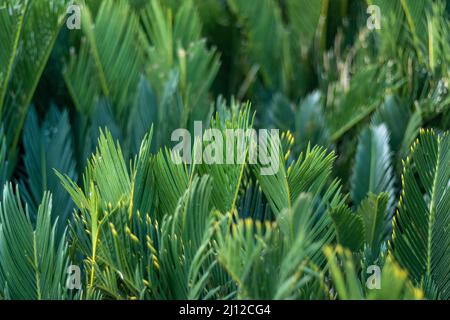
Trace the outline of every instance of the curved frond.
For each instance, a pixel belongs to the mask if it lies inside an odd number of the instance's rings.
[[[48,60],[65,17],[67,0],[51,0],[47,1],[31,1],[25,14],[21,37],[19,42],[17,54],[14,64],[14,70],[12,74],[10,90],[17,95],[17,105],[10,123],[7,128],[13,128],[15,132],[12,142],[13,147],[17,146],[20,138],[21,129],[26,118],[27,112],[37,86]]]
[[[59,210],[53,213],[52,222],[58,217],[60,227],[59,234],[63,232],[67,221],[73,208],[73,204],[68,193],[64,189],[54,171],[55,170],[63,172],[73,180],[77,180],[76,163],[74,158],[73,141],[71,135],[71,129],[67,112],[59,112],[53,105],[42,125],[39,125],[36,110],[31,108],[27,119],[24,134],[24,145],[25,153],[24,160],[27,177],[22,181],[21,185],[23,190],[24,198],[30,207],[33,221],[34,219],[40,202],[45,192],[50,191],[53,196],[53,204]]]
[[[357,210],[356,214],[362,219],[364,227],[364,236],[366,247],[366,259],[368,259],[370,263],[377,261],[383,244],[389,237],[391,229],[391,220],[388,208],[389,195],[386,193],[381,193],[377,195],[370,193],[367,198],[363,200]]]
[[[333,286],[336,291],[336,298],[340,300],[360,300],[364,299],[383,300],[419,300],[423,299],[423,292],[419,289],[415,288],[408,278],[407,272],[391,259],[388,258],[383,267],[377,266],[379,271],[367,270],[367,274],[377,278],[373,280],[379,285],[370,290],[368,285],[373,279],[368,278],[366,283],[360,278],[359,271],[359,266],[355,264],[353,257],[350,251],[339,246],[334,249],[327,247],[324,250],[329,263]],[[361,271],[365,273],[366,269]]]
[[[0,4],[0,83],[0,119],[3,119],[3,107],[7,89],[10,79],[14,60],[16,57],[18,47],[25,14],[27,8],[28,2],[27,0],[3,0]]]
[[[382,124],[378,126],[372,126],[364,130],[360,136],[355,158],[355,164],[351,182],[351,194],[354,204],[357,205],[370,193],[377,194],[383,192],[388,192],[390,199],[390,207],[392,207],[395,195],[394,186],[394,175],[391,158],[392,157],[389,144],[389,134],[386,125]]]
[[[72,51],[69,59],[66,63],[63,72],[63,76],[70,95],[80,116],[82,125],[79,129],[81,144],[88,143],[96,140],[99,127],[98,120],[108,119],[105,124],[111,125],[110,130],[116,127],[118,132],[126,137],[134,152],[140,147],[135,138],[135,133],[132,129],[136,124],[136,112],[138,95],[138,85],[144,65],[143,52],[140,46],[141,27],[138,16],[126,1],[101,1],[95,16],[91,6],[83,5],[81,13],[81,22],[85,38],[81,38],[81,44],[78,52]],[[105,100],[109,104],[107,115],[103,114],[105,110],[100,110]],[[139,138],[139,141],[150,128],[148,126]]]
[[[31,222],[27,208],[23,208],[18,192],[14,192],[10,183],[3,190],[3,199],[0,205],[0,294],[11,299],[66,299],[66,274],[68,263],[67,247],[64,234],[59,241],[56,234],[57,223],[52,223],[52,203],[50,194],[46,193],[38,210],[35,228]]]
[[[201,38],[202,24],[198,13],[196,4],[191,0],[183,1],[175,12],[160,1],[152,1],[142,10],[141,17],[144,34],[142,41],[149,62],[146,66],[146,74],[158,94],[159,100],[167,83],[175,69],[179,75],[179,86],[183,107],[181,116],[182,126],[187,126],[187,121],[200,120],[206,120],[210,113],[210,107],[208,92],[219,70],[219,59],[214,48],[208,49],[205,40]]]
[[[244,27],[245,35],[248,39],[245,49],[248,54],[248,62],[249,68],[254,65],[260,65],[263,82],[269,87],[273,89],[287,89],[289,85],[290,73],[289,67],[290,55],[288,33],[282,19],[282,13],[277,1],[271,0],[262,0],[258,2],[254,2],[243,0],[228,0],[228,4],[233,12],[238,17],[239,21]],[[265,40],[271,39],[270,43]],[[283,62],[280,66],[281,61]]]
[[[9,178],[8,165],[8,160],[7,155],[8,147],[6,139],[3,128],[2,126],[0,129],[0,185],[4,185]]]
[[[211,226],[212,222],[211,207],[210,203],[212,186],[210,177],[205,176],[201,178],[195,177],[187,191],[181,198],[173,215],[166,215],[162,222],[160,236],[157,240],[159,245],[153,261],[157,265],[155,285],[157,281],[156,293],[166,299],[198,299],[204,294],[203,290],[207,283],[208,274],[211,267],[208,263],[214,260],[208,260],[211,250],[209,243],[213,230]]]
[[[305,98],[300,104],[295,117],[295,131],[296,141],[299,146],[299,150],[303,151],[306,149],[308,144],[326,147],[330,144],[330,134],[323,110],[322,102],[320,93],[316,91]]]
[[[217,133],[208,138],[210,141],[204,143],[204,162],[196,167],[200,173],[207,174],[213,178],[213,188],[212,195],[213,203],[218,210],[224,213],[233,210],[236,204],[238,193],[244,173],[245,168],[249,162],[248,158],[250,153],[255,151],[254,145],[256,137],[251,134],[257,132],[252,129],[252,122],[249,105],[245,105],[241,110],[234,112],[229,118],[223,119],[217,114],[211,121],[211,133]],[[215,157],[219,157],[219,161],[216,161]]]
[[[362,217],[352,212],[350,208],[346,206],[342,206],[336,208],[331,211],[331,217],[335,226],[336,230],[336,234],[337,242],[344,247],[349,249],[353,252],[357,252],[363,248],[364,242],[364,223]]]

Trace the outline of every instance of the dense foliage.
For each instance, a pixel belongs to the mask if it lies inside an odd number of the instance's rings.
[[[450,299],[450,18],[450,5],[444,0],[81,0],[0,0],[0,184],[4,186],[0,203],[0,299]],[[275,175],[260,175],[260,165],[246,162],[234,164],[176,164],[170,159],[171,133],[176,128],[192,129],[195,120],[215,129],[278,128],[281,132],[281,150],[269,150],[280,154],[279,169]],[[68,5],[81,5],[81,30],[67,28]],[[380,9],[380,29],[368,28],[368,7],[375,5]],[[81,289],[68,286],[73,277],[71,265],[81,269]],[[375,268],[380,267],[380,288],[371,287]]]

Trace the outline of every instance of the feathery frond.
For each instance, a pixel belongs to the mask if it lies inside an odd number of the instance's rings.
[[[378,126],[372,126],[363,130],[360,136],[355,159],[355,164],[352,179],[351,196],[355,205],[359,205],[364,198],[370,193],[378,194],[382,192],[387,192],[391,197],[389,201],[389,208],[392,214],[392,208],[394,200],[394,179],[392,163],[392,156],[389,143],[389,133],[386,126],[382,124]]]
[[[26,123],[24,134],[24,143],[25,155],[24,160],[27,178],[23,180],[21,184],[23,196],[30,208],[32,220],[35,220],[39,204],[44,194],[52,190],[53,205],[58,210],[53,212],[52,222],[59,220],[59,229],[58,234],[62,235],[73,208],[73,204],[70,200],[70,197],[61,184],[54,170],[63,172],[73,180],[77,179],[76,165],[74,157],[74,149],[68,115],[65,111],[61,113],[54,105],[41,126],[38,122],[37,115],[35,109],[31,107]]]
[[[416,283],[429,282],[438,288],[440,297],[447,300],[450,296],[450,271],[448,267],[450,249],[450,235],[448,227],[450,223],[450,217],[449,213],[450,201],[449,185],[450,177],[450,140],[448,134],[439,135],[432,130],[421,131],[420,136],[411,149],[411,153],[405,161],[402,179],[402,192],[397,213],[393,225],[393,238],[391,244],[391,252],[396,261],[407,270]]]

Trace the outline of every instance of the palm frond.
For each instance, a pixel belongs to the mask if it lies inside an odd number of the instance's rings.
[[[380,27],[382,27],[376,31],[378,36],[376,39],[380,53],[389,57],[396,55],[399,45],[405,45],[405,30],[403,27],[405,23],[405,18],[401,3],[400,1],[380,0],[367,0],[368,5],[374,5],[379,7],[381,16]]]
[[[381,271],[380,278],[380,288],[376,289],[370,289],[366,287],[366,283],[363,282],[358,273],[358,267],[354,262],[351,252],[339,246],[334,249],[328,247],[324,249],[329,263],[332,280],[337,295],[336,298],[340,300],[359,300],[363,299],[386,300],[398,300],[402,299],[411,300],[418,300],[423,299],[423,294],[421,290],[414,287],[412,283],[408,280],[407,272],[391,259],[388,259]]]
[[[286,3],[287,11],[289,18],[290,26],[292,29],[292,34],[296,41],[293,43],[298,43],[304,51],[310,47],[316,35],[320,23],[320,19],[325,1],[321,0],[312,2],[307,0],[288,0]]]
[[[365,254],[368,264],[376,262],[380,254],[384,242],[389,239],[391,228],[391,219],[388,208],[389,194],[385,193],[381,193],[377,195],[370,193],[367,198],[363,200],[357,210],[356,214],[362,219],[364,228],[364,236],[366,248],[365,249]]]
[[[450,140],[448,134],[439,135],[432,130],[422,131],[418,139],[411,148],[411,152],[404,164],[402,179],[402,192],[397,213],[393,225],[393,238],[391,244],[391,253],[401,266],[407,270],[416,283],[424,281],[431,283],[438,288],[441,299],[448,299],[450,295],[450,273],[448,267],[450,249],[450,236],[448,227],[450,223],[450,217],[449,213],[450,201],[449,185],[450,177],[449,165],[450,161]]]
[[[326,188],[331,176],[333,163],[336,157],[333,152],[330,153],[322,147],[316,146],[312,148],[308,147],[306,151],[298,157],[298,159],[290,165],[287,171],[287,177],[290,193],[291,200],[295,199],[301,192],[310,192],[316,195]]]
[[[269,220],[274,220],[273,214],[268,203],[264,196],[262,191],[257,181],[255,182],[250,181],[246,186],[245,191],[241,196],[239,200],[239,206],[237,206],[237,210],[241,219],[245,219],[250,218],[254,220],[258,220],[262,221]]]
[[[382,261],[381,254],[384,253],[386,246],[385,244],[390,234],[391,219],[389,217],[387,206],[389,196],[386,192],[376,195],[369,193],[368,197],[362,200],[355,213],[345,205],[341,205],[332,209],[331,214],[336,230],[336,235],[339,245],[343,247],[351,250],[351,252],[364,254],[364,261],[365,265],[371,265]]]
[[[3,188],[3,200],[0,205],[0,291],[3,296],[10,299],[63,299],[67,297],[66,281],[66,272],[68,265],[67,245],[64,234],[58,241],[57,234],[57,222],[52,223],[52,203],[50,194],[46,193],[38,210],[35,228],[32,224],[27,208],[23,208],[18,191],[14,192],[11,183]],[[11,247],[11,243],[16,244]]]
[[[175,164],[172,160],[170,151],[166,148],[166,152],[160,151],[156,156],[154,169],[154,173],[156,177],[156,182],[158,186],[159,212],[158,219],[165,215],[172,214],[175,210],[179,199],[185,192],[191,182],[187,164]]]
[[[218,134],[211,137],[211,141],[205,144],[203,153],[206,157],[204,162],[196,167],[200,173],[207,174],[213,178],[213,186],[212,197],[215,207],[220,211],[224,213],[233,210],[237,200],[238,193],[246,166],[248,162],[247,158],[251,148],[254,148],[252,138],[254,137],[247,135],[247,130],[252,130],[252,120],[250,117],[250,109],[249,105],[244,105],[241,110],[235,112],[228,118],[219,118],[218,113],[211,121],[211,132],[215,132]],[[225,163],[214,161],[215,157],[226,160]],[[246,137],[239,137],[234,135],[234,131]],[[217,150],[222,147],[224,150]]]
[[[251,219],[239,220],[236,224],[232,223],[232,217],[229,216],[221,221],[221,228],[217,236],[217,242],[218,260],[236,284],[239,289],[236,295],[240,298],[247,298],[260,299],[265,298],[270,299],[275,293],[278,277],[277,266],[281,261],[280,253],[276,248],[280,246],[280,231],[269,222],[252,221]]]
[[[132,154],[137,153],[140,147],[139,143],[151,127],[160,128],[163,123],[159,122],[158,115],[158,106],[155,93],[149,82],[145,77],[141,76],[138,86],[137,92],[128,125],[128,131],[131,137],[130,142],[130,150]],[[153,143],[152,151],[156,150],[164,144],[161,143],[157,144]]]
[[[8,147],[6,137],[5,137],[3,128],[4,127],[0,128],[0,178],[0,184],[3,185],[5,184],[8,179],[9,181],[10,176],[8,168],[8,160],[7,155]]]
[[[104,207],[109,203],[115,204],[124,198],[124,195],[128,195],[131,189],[131,183],[129,174],[119,143],[115,144],[113,138],[108,130],[105,134],[101,131],[96,155],[91,159],[91,165],[93,169],[92,174],[100,196],[105,202]]]
[[[317,237],[317,233],[320,232],[321,224],[315,221],[319,211],[314,208],[314,196],[302,193],[296,200],[292,208],[285,209],[277,218],[277,223],[267,221],[263,222],[249,219],[242,220],[240,219],[234,224],[232,215],[226,216],[222,220],[217,242],[218,260],[236,283],[239,289],[237,298],[252,299],[286,299],[300,297],[311,283],[317,279],[317,275],[310,271],[308,259],[317,249],[326,244],[330,244],[331,239],[326,237]]]
[[[31,108],[27,119],[24,134],[24,146],[25,152],[24,161],[27,177],[22,180],[21,185],[24,198],[29,206],[31,214],[31,218],[35,220],[39,204],[44,194],[48,191],[52,192],[54,206],[59,209],[53,213],[52,222],[58,218],[60,228],[57,234],[61,235],[65,228],[66,223],[73,208],[73,204],[70,200],[70,197],[60,183],[60,181],[53,170],[63,172],[73,180],[77,180],[76,164],[74,157],[73,141],[71,135],[71,129],[67,112],[60,112],[53,105],[43,124],[39,125],[36,110]]]
[[[322,104],[322,98],[319,92],[314,92],[305,98],[300,104],[295,117],[295,130],[296,144],[301,151],[305,150],[308,144],[326,147],[330,144],[330,135]]]
[[[330,125],[332,142],[339,139],[342,135],[365,119],[373,112],[374,112],[381,102],[381,98],[385,96],[384,92],[391,86],[395,86],[397,79],[391,79],[391,82],[386,81],[386,68],[381,68],[375,65],[370,65],[358,71],[351,79],[346,90],[344,87],[333,100],[333,107],[329,109],[333,111],[327,113],[327,120]]]
[[[261,165],[254,166],[254,171],[260,185],[269,202],[274,213],[279,213],[282,209],[290,207],[293,200],[302,192],[311,192],[316,193],[323,187],[331,173],[331,168],[334,158],[333,154],[326,154],[325,150],[319,147],[309,148],[305,151],[305,155],[301,154],[295,162],[291,163],[287,170],[285,158],[289,157],[289,150],[284,157],[281,145],[274,140],[278,137],[269,136],[268,143],[262,148],[267,148],[269,154],[273,153],[279,156],[279,170],[272,175],[263,175],[260,173]],[[288,132],[288,140],[293,140],[293,136]]]
[[[228,0],[228,4],[230,8],[237,16],[241,24],[245,27],[244,31],[247,38],[247,47],[244,49],[248,52],[249,62],[248,60],[249,68],[254,65],[260,65],[262,79],[264,84],[275,91],[278,89],[287,89],[289,86],[290,72],[289,68],[290,54],[288,33],[283,22],[281,11],[277,1],[269,0],[263,0],[257,3],[243,0]],[[265,41],[269,38],[270,42]],[[282,65],[278,64],[281,60]]]
[[[96,16],[95,21],[90,10],[87,6],[83,6],[82,19],[83,30],[89,43],[91,54],[95,63],[97,77],[104,96],[110,97],[113,103],[114,115],[120,119],[127,116],[126,107],[132,102],[132,94],[135,93],[139,79],[139,74],[142,64],[142,54],[138,44],[140,31],[138,18],[130,8],[126,1],[110,2],[112,1],[103,1]],[[85,52],[81,51],[79,61],[79,65],[86,65]],[[87,68],[85,73],[78,73],[80,77],[86,79],[92,72],[91,68]],[[69,85],[69,88],[86,90],[86,86],[81,86]],[[83,83],[82,79],[76,79],[76,84],[80,85]],[[83,96],[84,91],[76,93],[76,96]],[[80,67],[74,67],[77,71]]]
[[[157,195],[156,186],[156,178],[154,169],[155,159],[151,153],[153,133],[153,127],[149,133],[145,135],[140,148],[139,154],[137,158],[135,168],[133,169],[132,184],[133,188],[132,192],[133,198],[132,200],[134,213],[140,212],[142,215],[146,214],[150,214],[154,211],[156,204],[155,199]]]
[[[17,53],[14,63],[14,68],[9,89],[13,94],[17,95],[17,100],[18,106],[14,113],[10,123],[8,123],[8,128],[14,128],[14,133],[12,141],[13,148],[16,147],[20,139],[21,129],[26,118],[28,108],[32,99],[40,78],[46,65],[64,20],[64,18],[67,0],[52,0],[50,1],[31,1],[26,12],[22,29],[22,35],[18,44]]]
[[[331,217],[333,221],[334,225],[336,229],[336,234],[337,242],[342,246],[349,249],[353,252],[359,252],[363,248],[364,242],[364,223],[362,217],[352,212],[350,208],[346,206],[343,206],[335,208],[331,211]]]
[[[207,94],[218,71],[219,67],[218,57],[214,49],[208,49],[205,42],[201,37],[202,24],[193,0],[183,1],[173,17],[172,9],[166,7],[159,0],[150,2],[143,10],[141,16],[144,34],[142,41],[148,60],[146,67],[146,73],[157,93],[160,100],[165,84],[170,78],[175,69],[179,75],[178,84],[183,104],[183,108],[181,118],[183,126],[187,126],[187,120],[204,120],[209,115],[210,107]]]
[[[10,79],[14,61],[17,51],[25,14],[28,3],[26,0],[3,0],[0,4],[0,30],[2,30],[0,34],[1,41],[0,50],[0,118],[3,118],[3,107],[7,89]]]
[[[389,133],[389,144],[391,148],[392,152],[399,152],[402,142],[404,138],[407,125],[407,121],[397,121],[400,119],[408,119],[411,117],[409,108],[407,106],[405,101],[400,101],[399,97],[390,95],[385,98],[383,103],[374,114],[371,118],[371,124],[374,126],[378,126],[384,123]]]
[[[425,0],[409,1],[411,0],[400,0],[401,5],[405,15],[406,21],[408,25],[412,38],[413,43],[418,51],[419,57],[423,59],[421,56],[420,47],[421,44],[426,42],[427,29],[426,24],[426,20],[424,14],[423,14],[426,10],[427,6],[429,2]]]
[[[92,59],[89,44],[85,37],[81,41],[79,52],[77,53],[73,50],[71,50],[69,60],[65,65],[63,71],[63,76],[70,95],[78,112],[79,112],[86,116],[89,116],[93,113],[98,101],[101,91],[99,79],[97,77],[97,72],[94,60]]]
[[[125,251],[130,252],[136,249],[132,244],[134,239],[129,231],[130,219],[137,214],[133,215],[132,188],[132,181],[119,145],[115,144],[110,132],[100,131],[97,151],[88,164],[83,179],[84,183],[83,190],[70,177],[57,172],[58,177],[80,211],[74,213],[74,220],[71,225],[72,237],[78,245],[78,249],[84,258],[87,280],[87,298],[93,298],[99,292],[119,298],[123,292],[117,288],[116,292],[111,288],[118,285],[117,276],[125,282],[124,286],[132,287],[123,294],[138,294],[143,285],[142,278],[138,280],[129,277],[131,271],[124,267],[132,268],[123,259],[123,252],[117,250],[117,241],[125,241]],[[146,164],[145,148],[148,144],[144,144],[142,156],[138,159],[138,168],[143,168]],[[143,184],[147,181],[140,176],[137,180]],[[117,228],[121,237],[117,238]],[[117,259],[121,259],[122,264],[117,263]],[[138,210],[142,203],[138,203]],[[140,187],[145,189],[145,185]],[[137,220],[142,222],[142,218]]]
[[[389,207],[391,210],[394,202],[394,176],[392,162],[392,156],[389,144],[389,133],[386,126],[384,124],[377,126],[372,126],[363,130],[360,136],[355,158],[355,164],[351,182],[351,193],[352,199],[355,205],[359,205],[364,198],[370,193],[379,194],[377,193],[386,192],[390,195]]]

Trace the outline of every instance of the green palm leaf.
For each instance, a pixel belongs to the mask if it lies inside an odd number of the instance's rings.
[[[102,1],[95,20],[92,13],[87,6],[83,6],[82,17],[82,27],[88,41],[91,52],[91,56],[95,64],[97,78],[101,89],[104,96],[111,98],[115,117],[122,119],[127,117],[127,108],[132,102],[133,95],[136,91],[142,64],[142,53],[138,45],[140,28],[138,18],[125,1]],[[86,79],[93,73],[92,67],[86,59],[86,53],[82,47],[77,63],[72,62],[69,66],[69,72],[66,76],[66,81],[80,107],[89,109],[93,107],[81,105],[81,98],[88,98],[91,103],[95,96],[95,91],[89,91],[96,87],[87,88],[85,84]],[[80,70],[81,66],[87,66],[85,73]],[[71,75],[77,76],[71,81]],[[87,92],[90,92],[88,96],[83,95]]]
[[[18,53],[14,63],[14,70],[12,74],[11,85],[10,90],[16,94],[18,106],[14,106],[15,110],[8,128],[13,128],[14,134],[12,141],[13,148],[17,147],[20,137],[21,129],[26,118],[28,108],[32,99],[40,78],[50,55],[61,27],[63,23],[66,9],[67,0],[52,0],[48,1],[31,1],[25,16],[21,39],[19,42]]]
[[[165,216],[162,222],[159,238],[154,240],[158,242],[159,246],[154,258],[157,268],[155,281],[157,294],[166,299],[199,299],[203,294],[203,289],[206,284],[209,271],[211,267],[207,265],[207,261],[215,262],[207,259],[211,252],[209,241],[213,234],[211,208],[211,193],[212,187],[211,180],[207,175],[201,178],[195,177],[187,192],[181,197],[174,214]]]
[[[208,150],[214,148],[214,153],[218,152],[222,152],[222,157],[225,163],[203,163],[195,167],[203,174],[207,174],[213,178],[213,186],[212,197],[215,207],[220,211],[224,213],[234,209],[245,168],[248,162],[247,155],[251,144],[245,144],[252,139],[246,135],[244,144],[242,145],[238,137],[234,137],[234,132],[246,134],[246,130],[252,130],[252,120],[250,117],[250,109],[249,105],[245,105],[240,111],[233,111],[233,114],[228,118],[222,118],[217,114],[211,120],[211,129],[222,134],[221,141],[215,141],[216,137],[212,137],[214,141],[205,144],[203,152],[213,157],[218,155],[212,155]],[[233,157],[228,165],[229,150],[228,146],[233,150]],[[224,149],[221,151],[214,147],[208,145],[213,143]],[[237,106],[232,106],[233,110]],[[207,161],[213,161],[212,159]]]
[[[296,161],[293,161],[286,170],[286,162],[282,154],[282,147],[276,143],[276,137],[270,135],[266,146],[262,146],[262,148],[268,148],[269,154],[276,153],[279,157],[279,167],[277,172],[272,175],[261,175],[261,164],[253,166],[254,172],[262,189],[268,200],[275,215],[285,208],[290,208],[293,201],[297,198],[300,193],[305,193],[309,192],[316,194],[325,189],[325,185],[329,182],[332,167],[335,157],[333,153],[327,153],[327,150],[318,146],[312,148],[308,147],[306,151],[300,154]],[[293,140],[292,134],[288,133],[288,140]],[[286,158],[289,156],[290,150],[286,154]]]
[[[25,153],[24,160],[27,177],[22,181],[21,185],[23,190],[24,198],[30,207],[33,221],[34,219],[40,202],[45,192],[50,191],[53,196],[53,204],[59,210],[53,213],[52,221],[56,221],[56,217],[60,221],[58,234],[61,235],[65,229],[66,223],[73,208],[73,204],[68,193],[64,189],[54,171],[55,170],[66,173],[73,180],[77,179],[76,165],[74,157],[73,143],[71,135],[71,128],[69,121],[67,112],[62,113],[52,106],[42,126],[39,125],[36,111],[33,107],[29,113],[24,131],[24,145]]]
[[[273,215],[271,211],[270,206],[267,202],[259,185],[257,181],[256,182],[250,181],[246,186],[244,194],[240,196],[239,202],[239,206],[236,208],[239,213],[239,217],[243,219],[250,218],[254,220],[258,220],[262,221],[269,220],[273,220]]]
[[[321,0],[316,1],[300,0],[288,0],[286,4],[290,22],[290,25],[293,30],[292,34],[295,38],[295,43],[299,43],[303,50],[307,50],[312,43],[316,34],[318,28],[323,7],[327,1]]]
[[[9,299],[66,299],[66,272],[68,265],[67,247],[64,234],[59,241],[56,235],[57,223],[52,224],[52,203],[50,194],[46,193],[40,206],[37,215],[36,227],[32,225],[27,209],[22,206],[18,192],[14,193],[10,184],[3,189],[3,200],[0,206],[0,293]]]
[[[339,246],[337,246],[334,250],[330,247],[325,248],[324,250],[328,260],[333,286],[339,300],[360,300],[364,299],[383,300],[419,300],[423,299],[423,292],[419,289],[415,288],[408,278],[408,273],[389,257],[380,272],[380,289],[368,289],[366,283],[360,278],[358,265],[355,265],[354,259],[351,252]]]
[[[261,66],[261,73],[264,84],[268,87],[276,91],[278,89],[287,89],[289,86],[289,80],[292,72],[289,68],[290,56],[288,32],[283,22],[281,9],[277,1],[271,0],[262,0],[258,2],[254,2],[242,0],[227,0],[228,4],[233,13],[238,17],[239,21],[244,27],[244,35],[247,39],[247,44],[244,48],[248,58],[248,69],[255,65]],[[270,43],[265,40],[271,39]],[[283,62],[280,67],[280,61]]]
[[[383,192],[387,192],[390,197],[390,208],[393,204],[395,195],[394,188],[394,176],[391,158],[392,157],[389,144],[389,133],[386,126],[384,124],[377,126],[372,126],[366,129],[360,134],[359,141],[356,153],[354,170],[351,181],[351,193],[352,199],[355,205],[359,205],[364,198],[370,193],[377,194]]]
[[[369,64],[356,72],[350,80],[348,88],[342,88],[337,97],[332,101],[334,107],[327,109],[327,121],[330,125],[331,140],[335,141],[342,137],[345,133],[368,117],[381,103],[381,99],[385,96],[385,92],[390,86],[394,87],[398,81],[397,77],[387,82],[387,68]]]
[[[173,214],[180,198],[184,194],[190,183],[190,177],[187,165],[185,164],[175,164],[172,160],[170,151],[166,148],[166,152],[160,151],[156,156],[154,169],[154,173],[156,178],[157,190],[159,202],[159,214],[158,218],[162,218],[162,216],[169,214]]]
[[[101,90],[96,70],[95,63],[91,56],[89,44],[84,37],[81,42],[78,54],[71,50],[69,61],[65,65],[63,71],[63,76],[70,95],[77,111],[86,116],[91,116],[97,103]]]
[[[386,193],[381,193],[377,195],[370,193],[367,198],[363,200],[357,210],[356,214],[362,219],[364,227],[364,236],[366,247],[366,259],[370,259],[369,263],[374,263],[380,255],[382,245],[389,237],[391,221],[387,207],[389,199],[389,195]]]
[[[102,239],[105,230],[108,226],[110,214],[120,211],[127,210],[125,215],[116,214],[121,227],[125,228],[126,217],[131,218],[133,211],[131,191],[132,190],[131,179],[119,144],[115,143],[109,131],[101,131],[96,154],[90,160],[83,177],[84,185],[84,191],[69,176],[56,172],[59,178],[80,212],[74,215],[75,220],[74,224],[75,236],[79,244],[81,252],[88,258],[87,264],[89,268],[88,277],[88,297],[92,297],[96,291],[95,286],[99,269],[99,259],[101,259]]]
[[[391,221],[388,216],[387,205],[389,197],[385,192],[377,195],[369,193],[368,197],[362,200],[356,212],[352,212],[345,204],[332,209],[331,216],[336,228],[336,234],[338,242],[341,246],[347,248],[356,253],[364,251],[365,258],[367,259],[366,264],[369,265],[375,263],[379,257],[384,243],[388,237],[387,233],[390,229]]]
[[[405,22],[404,12],[400,1],[382,0],[367,0],[368,5],[377,5],[380,9],[381,17],[380,26],[381,28],[377,30],[378,37],[377,38],[378,46],[381,53],[390,56],[397,54],[397,49],[400,44],[404,44],[404,30],[403,26]]]
[[[363,248],[364,242],[364,223],[362,217],[352,212],[350,208],[346,206],[343,206],[335,208],[331,211],[331,217],[335,226],[336,230],[336,236],[338,243],[344,247],[349,249],[353,252],[357,252]]]
[[[115,204],[124,198],[124,196],[128,195],[131,189],[131,183],[129,174],[121,148],[119,144],[115,144],[111,134],[108,130],[104,134],[101,130],[96,154],[91,161],[93,178],[98,188],[99,194],[104,202]]]
[[[405,163],[402,178],[402,192],[399,204],[399,208],[393,224],[393,238],[391,244],[391,253],[399,263],[403,267],[409,272],[416,283],[427,282],[438,289],[441,299],[450,299],[450,272],[448,267],[450,260],[450,235],[449,231],[450,221],[450,194],[449,190],[450,172],[450,138],[448,134],[438,135],[433,131],[429,130],[421,132],[420,136],[411,149],[411,153]]]
[[[146,290],[149,279],[149,272],[146,266],[151,259],[150,249],[147,245],[149,240],[148,236],[154,230],[150,215],[154,215],[154,209],[156,205],[154,185],[153,159],[150,152],[152,132],[145,136],[139,153],[129,173],[119,144],[115,143],[109,131],[101,131],[97,151],[89,163],[83,178],[84,184],[83,189],[78,186],[67,176],[57,173],[64,187],[71,196],[79,211],[74,214],[74,221],[71,225],[73,238],[79,251],[85,258],[85,265],[87,269],[88,285],[87,298],[93,298],[99,292],[106,296],[119,299],[130,297],[141,298],[149,296]]]
[[[4,185],[9,178],[8,165],[8,160],[7,155],[8,147],[6,139],[3,128],[0,128],[0,177],[0,181],[1,185]]]
[[[7,88],[9,83],[14,60],[16,56],[23,23],[24,16],[28,3],[26,0],[2,0],[0,3],[0,77],[0,118],[2,118],[4,101]]]
[[[415,45],[418,52],[419,58],[421,58],[421,44],[426,43],[427,28],[426,21],[426,17],[424,14],[426,11],[429,2],[425,0],[400,0],[406,19],[413,40],[413,44]]]
[[[151,153],[153,133],[153,126],[149,133],[144,136],[134,170],[133,171],[132,184],[133,188],[132,192],[133,198],[132,200],[134,213],[140,212],[142,215],[147,214],[152,214],[155,208],[157,192],[156,178],[154,169],[155,163],[155,158]]]
[[[316,91],[305,98],[300,104],[298,108],[297,113],[295,116],[295,134],[297,145],[299,150],[303,151],[307,148],[308,144],[315,145],[319,145],[325,147],[330,144],[329,130],[324,115],[321,96],[319,92]]]
[[[162,101],[166,83],[172,76],[175,70],[178,74],[178,84],[183,107],[180,117],[182,126],[186,127],[193,120],[206,120],[210,113],[210,106],[208,92],[219,70],[219,58],[214,49],[208,49],[205,40],[201,38],[202,24],[196,6],[192,0],[183,1],[175,12],[165,6],[162,1],[158,0],[149,3],[143,10],[141,16],[144,34],[142,41],[148,60],[146,67],[146,74],[158,95],[159,100]]]
[[[158,131],[164,123],[158,121],[158,106],[155,93],[149,82],[145,77],[141,76],[138,87],[134,103],[130,116],[128,126],[128,131],[130,134],[130,151],[136,154],[139,150],[140,143],[145,135],[149,130],[149,128],[158,128]],[[150,147],[152,151],[156,150],[163,145],[153,142],[153,146]]]
[[[277,223],[256,221],[249,219],[234,221],[233,215],[226,215],[220,223],[220,229],[217,240],[218,260],[238,286],[238,298],[249,299],[288,299],[299,298],[316,277],[311,270],[313,263],[309,263],[311,259],[316,261],[315,257],[320,247],[331,243],[332,238],[326,237],[317,237],[317,233],[322,233],[323,222],[327,220],[326,215],[320,216],[320,208],[315,207],[314,203],[318,200],[311,194],[302,193],[295,201],[292,208],[288,208],[278,215]],[[327,229],[331,229],[328,224]]]

